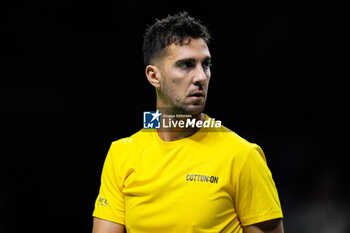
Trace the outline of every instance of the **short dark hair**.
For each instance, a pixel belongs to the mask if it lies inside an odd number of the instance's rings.
[[[144,35],[143,46],[143,50],[144,62],[146,66],[152,63],[152,60],[160,56],[163,52],[165,47],[170,45],[173,43],[182,45],[185,38],[192,38],[196,39],[200,38],[204,39],[208,45],[211,37],[206,26],[203,25],[200,20],[195,19],[188,14],[188,13],[184,11],[174,15],[170,15],[160,20],[156,19],[155,23],[147,28]]]

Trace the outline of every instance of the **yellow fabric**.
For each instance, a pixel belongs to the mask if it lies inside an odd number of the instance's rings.
[[[180,233],[210,233],[227,232],[242,233],[244,226],[264,221],[283,217],[277,191],[263,153],[259,146],[248,142],[226,128],[222,127],[214,132],[201,130],[190,137],[176,141],[168,142],[162,141],[155,130],[142,130],[129,137],[113,142],[107,156],[102,173],[100,193],[96,201],[93,216],[125,225],[128,233]]]

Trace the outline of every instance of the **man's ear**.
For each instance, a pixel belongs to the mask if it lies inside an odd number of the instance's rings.
[[[152,65],[148,65],[145,70],[146,75],[148,80],[154,87],[159,88],[160,86],[160,72],[158,68],[156,66]]]

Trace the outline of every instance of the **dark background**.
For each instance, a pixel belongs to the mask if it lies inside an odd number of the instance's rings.
[[[112,141],[131,135],[142,127],[142,111],[155,109],[155,92],[145,79],[141,48],[144,29],[156,19],[185,9],[208,26],[214,38],[210,47],[213,59],[212,76],[206,112],[249,141],[257,143],[263,148],[278,189],[285,217],[285,232],[350,233],[348,192],[349,176],[348,170],[349,112],[348,58],[349,54],[349,4],[344,1],[321,0],[315,1],[248,2],[244,3],[188,1],[73,1],[58,1],[1,1],[1,57],[0,110],[1,116],[0,233],[9,233],[26,231],[45,232],[91,232],[93,204],[98,193],[100,174],[105,156]]]

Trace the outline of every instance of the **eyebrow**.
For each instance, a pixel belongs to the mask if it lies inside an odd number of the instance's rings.
[[[185,62],[195,62],[196,60],[197,59],[189,58],[184,58],[186,59],[181,59],[175,62],[175,64],[181,64]],[[210,62],[211,62],[211,58],[212,57],[208,56],[204,58],[203,61]]]

